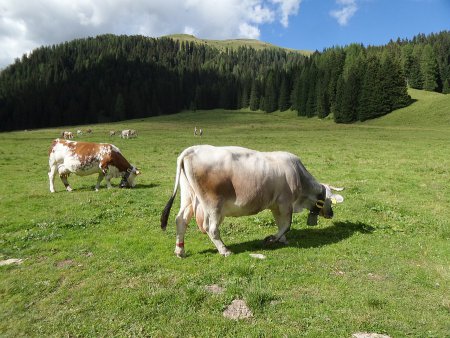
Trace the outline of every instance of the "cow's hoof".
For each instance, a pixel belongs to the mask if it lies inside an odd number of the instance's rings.
[[[177,251],[177,250],[174,252],[177,257],[180,258],[185,258],[186,256],[184,249],[183,251]]]
[[[68,187],[66,188],[68,192],[72,192],[70,191],[74,190],[70,187]]]
[[[231,251],[227,250],[223,252],[220,252],[220,254],[224,257],[230,256],[232,253]]]
[[[268,245],[275,244],[273,243],[277,242],[276,237],[273,235],[271,235],[267,237],[264,240],[264,244]]]

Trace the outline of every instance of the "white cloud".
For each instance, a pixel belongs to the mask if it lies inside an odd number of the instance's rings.
[[[249,38],[258,39],[260,35],[260,27],[265,24],[270,24],[277,21],[287,28],[290,16],[297,14],[301,0],[137,0],[109,0],[105,1],[93,0],[0,0],[0,69],[13,62],[14,58],[19,57],[42,45],[50,45],[78,38],[108,33],[133,35],[140,34],[155,37],[182,32],[192,34],[202,38],[212,39]]]
[[[296,15],[298,12],[300,1],[296,0],[271,0],[273,3],[279,6],[279,12],[281,12],[281,18],[280,22],[284,27],[288,27],[289,16],[292,15]]]
[[[341,5],[341,9],[337,10],[330,11],[330,15],[335,18],[339,24],[339,25],[343,26],[347,25],[350,19],[356,12],[358,8],[356,2],[356,0],[336,0],[337,4]]]

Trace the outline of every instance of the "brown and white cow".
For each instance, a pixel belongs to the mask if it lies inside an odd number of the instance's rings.
[[[239,216],[252,215],[266,209],[271,210],[278,227],[278,232],[274,235],[266,238],[266,242],[286,242],[285,234],[290,230],[293,212],[299,212],[303,209],[310,210],[308,225],[316,225],[318,215],[328,218],[334,217],[331,204],[343,202],[343,196],[333,194],[332,190],[340,191],[344,188],[335,188],[318,182],[305,168],[297,156],[286,152],[261,152],[239,147],[217,147],[206,145],[198,145],[186,149],[178,156],[174,191],[161,216],[161,228],[165,230],[172,205],[178,189],[180,186],[181,204],[176,220],[177,229],[175,253],[178,257],[185,257],[184,238],[187,225],[194,214],[201,230],[207,233],[221,255],[227,256],[231,253],[225,246],[220,237],[219,226],[226,216]]]
[[[73,139],[74,137],[72,132],[68,131],[64,131],[61,133],[61,137],[63,137],[65,139]]]
[[[105,178],[108,188],[112,188],[110,178],[122,177],[119,187],[135,187],[135,177],[140,174],[139,170],[128,162],[117,147],[111,144],[103,143],[79,142],[60,139],[55,139],[52,144],[49,150],[49,164],[50,170],[48,174],[50,182],[50,191],[55,193],[54,184],[55,173],[59,175],[68,192],[72,190],[67,179],[71,173],[81,176],[85,176],[97,173],[99,174],[95,190],[98,191],[101,181]]]

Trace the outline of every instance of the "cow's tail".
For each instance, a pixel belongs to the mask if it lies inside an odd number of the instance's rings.
[[[167,226],[168,219],[172,205],[176,196],[180,180],[181,171],[183,170],[183,162],[184,158],[191,148],[188,148],[180,154],[177,160],[177,167],[176,171],[175,184],[173,193],[171,197],[167,203],[162,213],[161,218],[161,230],[165,230]]]

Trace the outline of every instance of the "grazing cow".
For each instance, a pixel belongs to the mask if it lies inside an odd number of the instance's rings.
[[[197,136],[197,131],[198,133],[197,128],[195,125],[194,130],[194,136]]]
[[[86,130],[87,135],[88,134],[91,134],[92,132],[92,128],[91,130],[90,128]]]
[[[203,134],[203,130],[201,127],[199,130],[199,136],[201,137]]]
[[[127,139],[137,137],[137,131],[132,129],[128,129],[126,130],[122,130],[121,134],[121,138],[125,138]]]
[[[72,132],[68,131],[64,131],[61,133],[61,137],[63,137],[65,139],[73,139],[73,137],[74,137]]]
[[[316,225],[318,215],[328,218],[333,218],[332,204],[343,202],[343,196],[333,194],[332,190],[340,191],[344,188],[335,188],[318,182],[305,168],[298,157],[286,152],[261,152],[239,147],[216,147],[208,145],[200,145],[187,148],[178,156],[174,191],[161,216],[161,228],[165,230],[171,208],[179,186],[181,198],[180,210],[176,218],[177,231],[175,253],[179,257],[185,257],[184,242],[186,227],[194,214],[198,225],[203,232],[207,232],[220,254],[226,256],[231,253],[225,246],[220,237],[219,226],[226,216],[239,216],[252,215],[270,208],[279,230],[276,234],[265,239],[266,243],[286,242],[285,234],[290,230],[293,212],[299,212],[305,208],[309,210],[308,225]]]
[[[77,136],[82,136],[83,134],[82,130],[77,130]]]
[[[117,134],[116,133],[116,132],[112,130],[109,132],[109,136],[111,137]]]
[[[67,191],[72,191],[67,179],[71,173],[81,176],[91,175],[97,173],[99,174],[95,190],[98,191],[101,181],[105,178],[108,188],[112,188],[110,178],[122,177],[119,187],[135,187],[135,177],[140,174],[140,171],[126,160],[117,147],[111,144],[104,143],[80,142],[57,139],[53,141],[49,151],[49,162],[50,170],[48,174],[50,182],[50,191],[55,193],[54,184],[55,173],[58,173]]]

